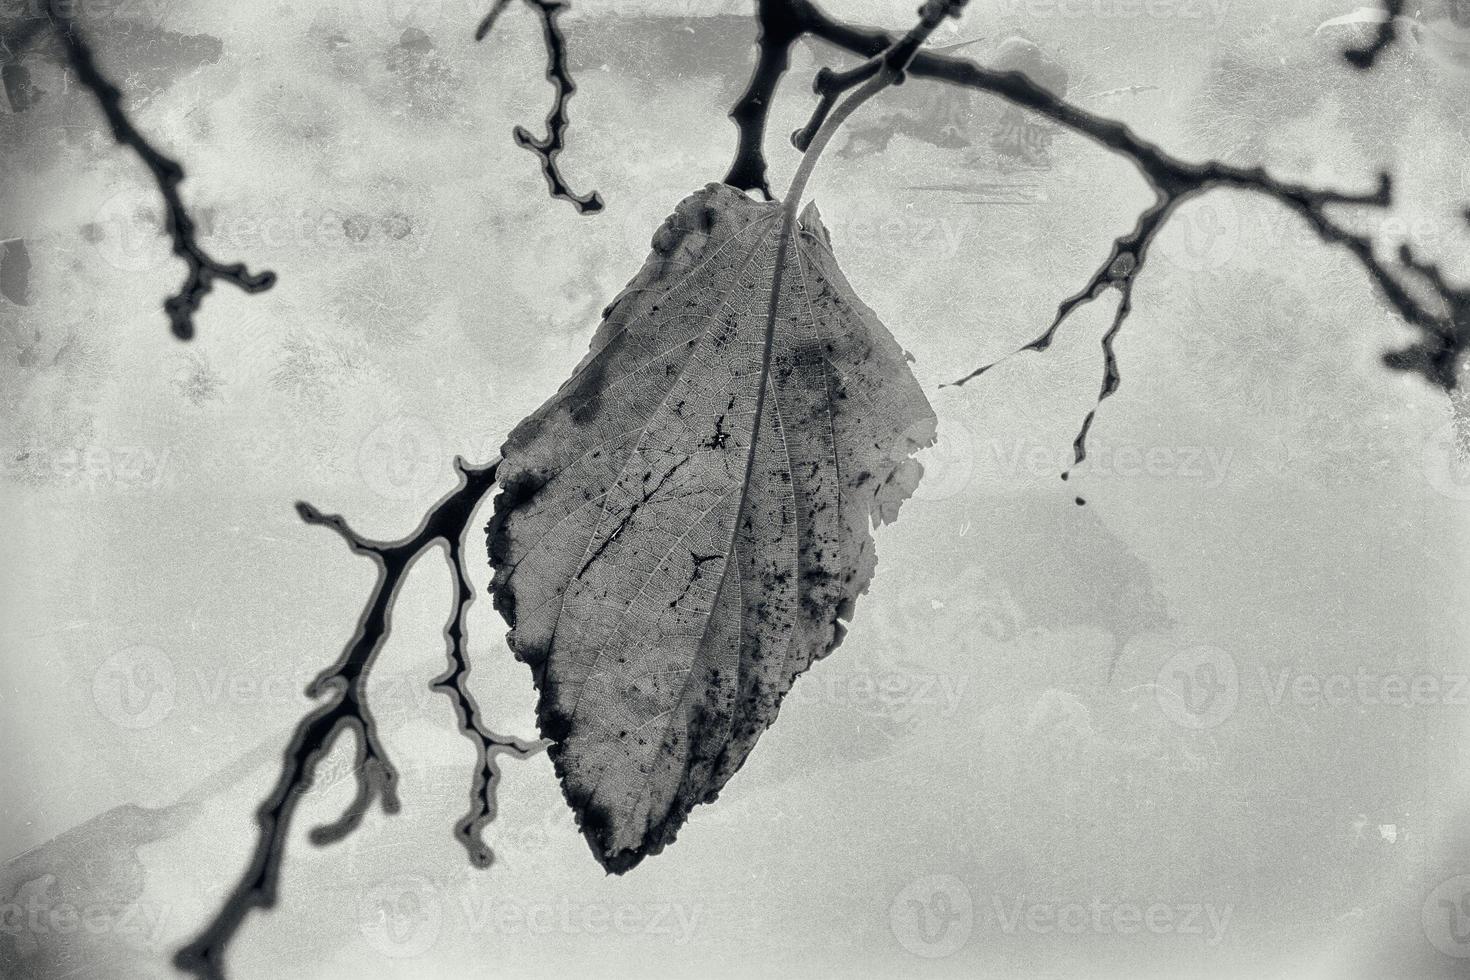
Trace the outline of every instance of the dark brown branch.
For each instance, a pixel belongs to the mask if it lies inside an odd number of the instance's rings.
[[[1380,23],[1374,36],[1366,46],[1347,50],[1343,52],[1344,59],[1358,70],[1365,71],[1372,68],[1380,55],[1384,53],[1397,40],[1398,28],[1397,19],[1403,12],[1403,0],[1383,0],[1384,20]]]
[[[930,1],[921,7],[917,24],[902,37],[854,68],[838,72],[824,66],[816,75],[813,86],[820,99],[806,126],[792,134],[792,142],[796,148],[805,151],[842,95],[883,71],[891,73],[894,79],[892,84],[901,84],[905,71],[926,39],[946,16],[958,17],[966,1],[947,4]]]
[[[1097,116],[1052,95],[1020,73],[989,70],[960,58],[919,50],[928,30],[915,30],[899,41],[884,32],[834,22],[809,0],[760,0],[760,48],[754,75],[731,114],[739,133],[737,154],[728,178],[737,188],[768,190],[762,147],[771,96],[788,66],[790,45],[806,33],[872,60],[852,70],[818,75],[819,111],[806,131],[813,144],[787,198],[794,201],[826,134],[852,105],[903,72],[985,91],[1079,133],[1131,161],[1155,191],[1154,202],[1140,213],[1131,232],[1119,237],[1083,288],[1062,302],[1049,328],[1022,350],[1045,350],[1072,311],[1115,287],[1121,302],[1103,339],[1104,373],[1098,404],[1116,391],[1121,381],[1113,346],[1132,308],[1132,289],[1160,230],[1181,204],[1217,186],[1255,193],[1277,200],[1302,217],[1324,242],[1341,246],[1353,255],[1400,314],[1423,333],[1421,341],[1384,356],[1389,366],[1418,373],[1447,389],[1454,386],[1455,362],[1470,334],[1470,289],[1450,285],[1438,267],[1403,247],[1394,262],[1377,258],[1370,238],[1347,230],[1328,213],[1333,206],[1390,207],[1393,189],[1386,173],[1372,192],[1346,192],[1279,181],[1260,168],[1240,168],[1218,161],[1184,162],[1142,139],[1121,123]],[[178,964],[203,976],[221,976],[223,951],[251,909],[273,906],[289,821],[317,763],[344,729],[357,735],[359,759],[357,794],[340,819],[311,835],[318,844],[338,839],[353,829],[376,798],[390,812],[397,807],[396,776],[381,747],[365,699],[365,678],[387,634],[390,608],[409,566],[427,548],[442,541],[454,572],[454,608],[445,630],[448,667],[433,687],[451,696],[462,730],[478,747],[471,811],[455,829],[477,865],[492,859],[479,834],[494,814],[495,761],[500,754],[529,755],[536,747],[497,735],[486,727],[468,687],[464,619],[472,595],[462,562],[462,536],[474,508],[494,483],[495,464],[482,468],[460,467],[461,485],[436,504],[415,533],[397,542],[372,542],[357,535],[342,519],[299,504],[303,519],[335,529],[354,550],[374,558],[380,574],[357,629],[339,661],[315,680],[308,693],[332,698],[301,721],[291,741],[278,785],[258,813],[260,835],[251,865],[217,917],[195,942],[178,954]],[[560,0],[527,0],[541,17],[548,58],[547,76],[557,91],[542,140],[517,127],[517,141],[539,154],[551,192],[589,211],[602,205],[595,193],[581,199],[568,190],[555,168],[566,128],[565,103],[575,89],[565,69],[565,46],[555,20],[565,6]],[[1089,412],[1074,443],[1076,462],[1086,459],[1085,441],[1097,412]],[[497,0],[475,36],[484,37],[511,0]],[[930,0],[920,11],[926,21],[959,5]],[[838,106],[837,96],[859,84],[865,88]]]
[[[496,0],[491,8],[485,15],[477,27],[474,36],[476,41],[482,41],[489,33],[500,16],[510,4],[512,0]]]
[[[486,725],[476,699],[467,686],[471,669],[465,625],[467,612],[476,597],[465,570],[462,533],[441,535],[453,577],[453,610],[444,631],[446,642],[446,670],[431,682],[431,688],[451,698],[460,730],[475,745],[476,759],[470,790],[470,811],[455,825],[455,835],[464,846],[473,865],[483,868],[493,863],[493,852],[483,841],[483,831],[496,815],[496,785],[499,774],[498,759],[502,754],[524,759],[545,748],[545,742],[531,743],[496,733]],[[477,500],[471,501],[472,491],[444,517],[447,526],[466,528]],[[456,466],[467,481],[474,475],[456,458]]]
[[[909,63],[907,74],[983,91],[1042,116],[1129,160],[1154,189],[1155,201],[1141,213],[1133,231],[1115,240],[1106,258],[1080,291],[1063,301],[1049,329],[1020,350],[1045,350],[1061,323],[1077,307],[1115,286],[1122,296],[1112,324],[1103,340],[1104,374],[1098,403],[1117,391],[1120,380],[1113,344],[1131,311],[1132,286],[1147,259],[1148,248],[1181,203],[1218,186],[1258,194],[1281,203],[1303,218],[1323,242],[1344,248],[1356,260],[1399,315],[1422,334],[1420,340],[1384,354],[1384,363],[1395,370],[1410,371],[1447,390],[1455,386],[1456,364],[1470,338],[1470,288],[1450,285],[1437,267],[1401,250],[1396,260],[1377,257],[1371,237],[1355,233],[1330,215],[1332,205],[1350,205],[1388,209],[1393,203],[1390,177],[1381,174],[1374,192],[1347,192],[1280,181],[1259,168],[1242,168],[1214,160],[1196,163],[1181,160],[1139,136],[1123,123],[1099,116],[1052,94],[1021,73],[987,69],[969,60],[918,49]],[[874,61],[897,43],[888,32],[836,22],[811,0],[762,0],[762,15],[788,25],[787,33],[810,34],[870,61],[846,72],[822,71],[815,84],[821,98],[812,123],[793,137],[799,145],[818,126],[837,95],[875,73]],[[749,147],[761,145],[743,130],[735,168],[764,173],[764,161],[746,159]],[[1077,463],[1086,457],[1086,438],[1097,408],[1087,415],[1073,446]],[[961,385],[994,365],[987,365],[954,382]]]
[[[806,31],[792,4],[771,0],[760,0],[757,11],[758,33],[756,41],[757,60],[747,86],[729,113],[729,117],[737,127],[737,147],[735,157],[723,183],[743,190],[758,190],[769,200],[772,196],[769,185],[763,145],[770,106],[781,78],[789,67],[791,47]]]
[[[547,60],[545,76],[554,88],[554,100],[545,120],[546,134],[538,138],[523,126],[514,127],[513,135],[516,143],[538,155],[551,197],[568,200],[582,214],[602,211],[604,204],[596,190],[582,196],[571,190],[558,169],[557,158],[564,147],[565,134],[569,123],[567,104],[577,88],[567,67],[565,38],[556,20],[570,5],[569,0],[524,0],[536,13],[540,21]],[[474,32],[476,41],[484,40],[500,16],[509,5],[510,0],[497,0]]]
[[[495,484],[498,461],[472,468],[456,460],[460,483],[434,505],[412,534],[392,542],[373,541],[357,533],[341,516],[325,514],[304,501],[295,506],[305,523],[326,527],[337,533],[354,553],[371,557],[379,573],[354,631],[337,661],[317,676],[306,689],[307,697],[328,699],[301,720],[290,739],[275,787],[257,811],[258,837],[251,859],[237,884],[206,928],[175,956],[174,965],[203,979],[222,980],[227,948],[251,911],[275,906],[282,861],[296,807],[312,783],[315,768],[345,731],[354,734],[357,743],[355,796],[338,821],[314,829],[309,837],[317,846],[335,842],[353,831],[376,799],[387,814],[398,812],[397,773],[379,740],[377,725],[367,700],[367,683],[374,662],[389,637],[393,604],[413,562],[428,549],[442,543],[454,575],[454,604],[444,631],[448,666],[431,687],[451,697],[462,732],[476,747],[477,762],[471,788],[471,811],[455,828],[475,865],[488,866],[493,856],[479,835],[495,813],[494,793],[499,755],[529,756],[543,747],[496,734],[485,725],[476,700],[466,685],[470,668],[466,646],[465,615],[474,598],[462,562],[462,540],[474,511]]]
[[[223,264],[214,259],[198,244],[196,226],[183,203],[178,188],[186,176],[181,164],[157,150],[132,124],[122,106],[122,92],[99,71],[92,51],[75,22],[60,11],[58,0],[51,0],[48,16],[65,49],[67,60],[82,84],[93,94],[117,142],[133,150],[151,172],[165,204],[166,228],[172,241],[173,253],[184,260],[189,270],[181,288],[163,304],[175,336],[184,341],[194,337],[194,315],[217,280],[231,284],[247,293],[259,293],[272,287],[277,279],[273,271],[250,272],[244,263]]]

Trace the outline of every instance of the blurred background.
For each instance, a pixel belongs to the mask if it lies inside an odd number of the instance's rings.
[[[621,879],[605,877],[572,824],[545,756],[506,767],[491,871],[473,871],[450,830],[465,809],[472,752],[427,680],[442,670],[449,573],[430,555],[401,596],[372,692],[405,806],[324,850],[303,835],[351,799],[350,744],[341,744],[301,809],[274,912],[250,917],[233,950],[233,977],[641,976],[1352,977],[1455,977],[1470,972],[1470,840],[1465,779],[1470,675],[1470,404],[1380,367],[1379,354],[1408,336],[1353,263],[1268,201],[1216,191],[1179,212],[1142,277],[1119,349],[1123,382],[1093,426],[1090,459],[1063,485],[1074,432],[1098,391],[1111,296],[1075,315],[1049,353],[1020,356],[962,388],[939,387],[1035,337],[1149,198],[1126,162],[984,97],[914,81],[863,108],[811,183],[849,281],[913,355],[941,423],[917,497],[877,536],[880,568],[840,650],[799,679],[778,720],[715,805],[697,808],[674,846]],[[7,529],[0,593],[0,976],[160,978],[242,869],[287,733],[308,707],[301,688],[349,636],[373,568],[291,511],[304,498],[375,536],[403,534],[453,481],[452,457],[485,460],[584,354],[601,309],[638,269],[660,220],[690,191],[725,174],[735,135],[724,115],[747,79],[755,27],[746,2],[579,2],[563,20],[579,87],[563,172],[608,202],[594,218],[548,198],[535,160],[509,138],[517,122],[539,132],[549,101],[536,20],[516,4],[482,45],[470,37],[486,5],[462,0],[233,4],[212,0],[94,0],[75,9],[140,128],[188,168],[183,192],[215,257],[277,271],[278,286],[253,298],[223,286],[207,297],[192,344],[173,340],[159,305],[184,277],[163,236],[153,182],[44,45],[4,55],[0,121],[0,490]],[[1338,53],[1373,30],[1372,11],[1345,0],[978,0],[932,43],[1015,67],[1186,157],[1266,164],[1278,176],[1362,189],[1385,167],[1398,176],[1399,207],[1350,217],[1389,247],[1409,238],[1460,276],[1470,275],[1470,138],[1463,10],[1410,2],[1403,42],[1369,75],[1350,73]],[[500,730],[532,735],[533,688],[487,601],[473,609],[474,689]],[[797,161],[784,136],[807,118],[813,71],[848,60],[820,43],[801,44],[775,106],[768,143],[778,191]],[[912,23],[912,2],[830,2],[831,13],[896,29]],[[469,538],[483,595],[482,515]]]

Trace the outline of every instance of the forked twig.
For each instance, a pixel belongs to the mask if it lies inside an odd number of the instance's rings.
[[[93,94],[118,144],[131,148],[152,174],[165,206],[165,227],[171,239],[173,253],[185,261],[188,269],[184,284],[162,304],[176,338],[189,341],[195,333],[194,316],[217,279],[251,294],[269,290],[276,282],[275,273],[267,269],[252,274],[243,262],[225,264],[216,260],[198,243],[196,226],[180,196],[179,187],[186,175],[180,163],[158,151],[134,125],[122,107],[123,93],[99,70],[92,50],[75,21],[62,12],[59,0],[51,0],[47,15],[81,84]]]
[[[475,866],[487,867],[494,858],[481,833],[496,813],[495,793],[500,755],[526,758],[545,748],[543,743],[531,743],[495,733],[486,724],[467,683],[470,670],[464,621],[474,596],[463,566],[462,539],[476,508],[495,485],[498,460],[477,468],[455,459],[460,483],[430,509],[414,532],[399,540],[383,542],[362,537],[341,516],[324,514],[308,503],[298,502],[296,509],[304,522],[336,531],[352,551],[372,558],[378,574],[353,634],[337,661],[320,673],[307,687],[307,697],[326,700],[302,719],[289,741],[275,787],[256,812],[259,831],[250,863],[218,912],[197,937],[175,955],[175,966],[208,980],[223,980],[227,948],[251,911],[275,906],[282,860],[296,806],[312,782],[316,766],[345,731],[357,737],[356,794],[337,821],[313,829],[309,837],[317,846],[339,841],[355,829],[375,800],[388,815],[398,811],[397,773],[379,739],[377,725],[368,701],[368,678],[377,657],[390,635],[393,604],[416,558],[441,543],[453,573],[453,606],[445,631],[447,670],[430,684],[452,700],[461,732],[476,746],[476,765],[471,787],[469,813],[454,827]]]
[[[1389,367],[1417,373],[1446,388],[1454,387],[1456,361],[1470,336],[1470,289],[1449,283],[1440,268],[1404,246],[1389,260],[1376,256],[1373,241],[1332,218],[1334,206],[1386,208],[1392,204],[1392,183],[1385,173],[1370,192],[1324,189],[1278,180],[1259,168],[1242,168],[1214,160],[1194,164],[1174,157],[1119,122],[1098,116],[1053,95],[1018,72],[999,72],[921,46],[936,24],[964,4],[928,0],[920,10],[920,25],[901,37],[832,20],[811,0],[758,0],[759,48],[751,80],[730,114],[738,130],[736,154],[725,182],[770,196],[763,144],[771,99],[789,63],[790,46],[808,33],[868,60],[850,70],[819,72],[817,112],[793,139],[805,152],[782,205],[784,223],[790,222],[818,156],[837,127],[868,98],[907,75],[986,91],[1088,138],[1131,161],[1154,191],[1153,201],[1139,213],[1132,230],[1115,239],[1102,263],[1082,288],[1062,301],[1049,328],[1020,350],[1045,350],[1071,312],[1115,287],[1121,297],[1103,342],[1104,376],[1098,404],[1116,391],[1120,381],[1113,345],[1132,308],[1132,289],[1158,234],[1179,206],[1217,186],[1275,199],[1303,218],[1323,241],[1347,249],[1404,319],[1422,332],[1419,341],[1384,356]],[[338,661],[316,678],[307,693],[328,699],[303,719],[294,732],[276,788],[257,813],[260,832],[252,862],[217,917],[175,962],[203,977],[222,977],[224,951],[250,911],[274,905],[286,833],[300,796],[309,787],[315,766],[343,731],[352,731],[358,742],[358,780],[356,796],[338,820],[313,832],[311,840],[322,845],[350,833],[376,799],[388,813],[397,808],[396,774],[381,745],[366,698],[366,678],[388,634],[392,604],[408,569],[425,550],[442,542],[454,574],[454,607],[445,629],[448,667],[432,686],[452,699],[461,729],[478,748],[470,811],[455,827],[474,864],[484,867],[493,857],[480,836],[495,812],[496,759],[503,754],[525,757],[539,746],[498,735],[486,726],[466,682],[465,613],[473,597],[463,562],[462,539],[476,506],[494,486],[497,463],[477,468],[459,464],[460,484],[431,509],[415,532],[395,542],[363,539],[340,518],[299,503],[302,519],[334,529],[355,552],[372,557],[380,573],[352,638]],[[556,169],[567,126],[566,102],[576,89],[565,64],[565,43],[555,19],[568,6],[563,0],[523,0],[539,13],[548,55],[547,76],[556,90],[544,138],[517,127],[516,142],[539,155],[550,192],[588,213],[602,208],[598,194],[574,195]],[[779,246],[766,341],[768,350],[789,228],[786,224]],[[483,39],[512,0],[496,0],[475,34]],[[1074,444],[1076,462],[1083,461],[1096,407],[1087,416]],[[1391,27],[1360,58],[1365,69],[1393,39]],[[988,369],[989,364],[954,382],[960,385]]]
[[[1383,0],[1383,17],[1372,39],[1364,47],[1349,49],[1343,52],[1344,59],[1355,68],[1365,71],[1373,67],[1379,56],[1394,44],[1398,36],[1398,27],[1397,18],[1402,15],[1404,5],[1403,0]]]
[[[1020,350],[1045,350],[1065,317],[1112,286],[1121,294],[1118,308],[1103,341],[1104,373],[1097,404],[1113,394],[1121,382],[1114,344],[1131,310],[1132,287],[1147,260],[1149,248],[1180,204],[1213,188],[1235,189],[1275,200],[1303,218],[1322,241],[1346,249],[1404,321],[1420,331],[1420,339],[1383,355],[1384,364],[1395,370],[1412,372],[1447,390],[1455,386],[1458,362],[1470,338],[1470,287],[1450,284],[1438,265],[1418,258],[1407,245],[1387,260],[1376,255],[1373,240],[1331,217],[1330,207],[1342,205],[1387,209],[1394,203],[1390,176],[1380,173],[1375,190],[1357,192],[1315,187],[1276,179],[1260,167],[1242,168],[1215,159],[1195,164],[1174,156],[1119,122],[1093,113],[1049,92],[1020,72],[997,71],[949,54],[915,49],[904,74],[983,91],[1042,116],[1129,160],[1154,190],[1154,200],[1139,214],[1132,231],[1118,237],[1084,287],[1061,302],[1051,326]],[[738,129],[736,155],[725,181],[743,189],[767,191],[760,133],[765,125],[770,97],[787,65],[784,53],[798,38],[808,34],[870,60],[842,73],[823,68],[814,79],[819,103],[811,121],[792,137],[798,148],[809,141],[840,94],[874,75],[876,59],[899,43],[889,32],[834,21],[812,0],[759,0],[760,53],[749,87],[731,115]],[[1086,458],[1086,439],[1097,410],[1094,405],[1074,441],[1075,463]],[[1365,68],[1392,41],[1391,26],[1361,59]],[[995,365],[988,364],[951,383],[961,385]],[[1389,24],[1400,5],[1387,0]]]
[[[565,39],[556,19],[570,6],[569,0],[524,0],[536,13],[540,21],[547,60],[545,75],[554,88],[554,100],[545,120],[546,134],[538,138],[523,126],[516,126],[513,133],[516,144],[538,155],[551,197],[568,200],[579,213],[590,214],[603,210],[604,202],[595,190],[583,195],[573,192],[559,171],[557,159],[564,146],[565,136],[569,123],[567,105],[577,86],[568,69]],[[475,30],[475,40],[482,41],[512,0],[497,0]]]

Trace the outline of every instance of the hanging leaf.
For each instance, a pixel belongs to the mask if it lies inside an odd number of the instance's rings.
[[[685,199],[658,231],[644,268],[607,310],[590,352],[559,392],[514,430],[502,450],[501,485],[489,531],[495,603],[511,626],[509,645],[532,669],[539,696],[538,719],[568,799],[599,861],[622,873],[672,840],[695,803],[712,801],[770,724],[794,678],[837,645],[876,564],[869,524],[892,521],[923,473],[911,454],[935,441],[935,417],[897,342],[843,279],[814,205],[808,206],[792,231],[774,317],[771,305],[782,222],[779,205],[755,201],[727,185],[713,184]]]

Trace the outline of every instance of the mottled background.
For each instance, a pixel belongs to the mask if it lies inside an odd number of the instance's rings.
[[[491,872],[472,871],[449,829],[463,811],[472,752],[427,680],[442,668],[448,573],[429,559],[404,593],[374,690],[389,749],[403,771],[404,810],[322,851],[293,839],[276,911],[251,918],[234,951],[235,977],[926,975],[1032,977],[1453,977],[1470,968],[1470,840],[1466,804],[1470,407],[1379,366],[1379,352],[1406,335],[1350,262],[1273,204],[1222,192],[1187,206],[1160,243],[1119,346],[1124,382],[1093,428],[1095,454],[1068,485],[1056,479],[1099,381],[1109,298],[1075,318],[1049,353],[1018,358],[960,390],[938,386],[1034,336],[1148,198],[1129,166],[1077,138],[1027,126],[1025,152],[1004,141],[994,103],[914,83],[864,109],[812,185],[851,283],[913,354],[941,421],[918,496],[878,538],[881,565],[843,648],[799,680],[779,719],[715,806],[698,808],[675,846],[622,878],[605,877],[573,827],[544,755],[507,771]],[[180,282],[145,169],[110,141],[89,98],[40,50],[7,60],[0,111],[0,382],[5,542],[0,569],[0,976],[157,978],[242,868],[285,735],[307,706],[300,689],[349,634],[372,568],[290,509],[303,497],[375,534],[401,534],[452,481],[453,455],[484,459],[581,357],[603,306],[641,264],[654,227],[685,193],[725,173],[734,138],[724,114],[745,78],[753,29],[745,3],[580,3],[565,20],[580,82],[565,170],[576,188],[601,190],[608,209],[587,219],[547,197],[533,157],[511,144],[512,124],[538,125],[548,100],[535,21],[518,4],[481,46],[469,37],[483,4],[464,0],[233,4],[217,0],[87,0],[76,11],[143,130],[188,164],[184,192],[215,255],[277,270],[279,286],[253,298],[223,287],[207,299],[193,344],[172,340],[158,304]],[[1424,44],[1399,49],[1368,77],[1349,74],[1336,54],[1356,29],[1317,25],[1352,10],[1352,0],[978,0],[941,42],[978,37],[977,58],[1020,29],[1068,71],[1071,96],[1186,154],[1265,163],[1281,175],[1361,187],[1384,165],[1401,175],[1402,207],[1361,221],[1388,243],[1409,236],[1465,275],[1470,239],[1456,213],[1470,195],[1469,79]],[[532,733],[532,689],[487,601],[474,608],[475,689],[503,730]],[[803,45],[771,126],[778,188],[796,161],[783,138],[810,109],[807,78],[832,51]],[[298,830],[336,814],[352,794],[344,747],[303,807]],[[911,1],[832,2],[833,11],[899,28],[912,20]]]

